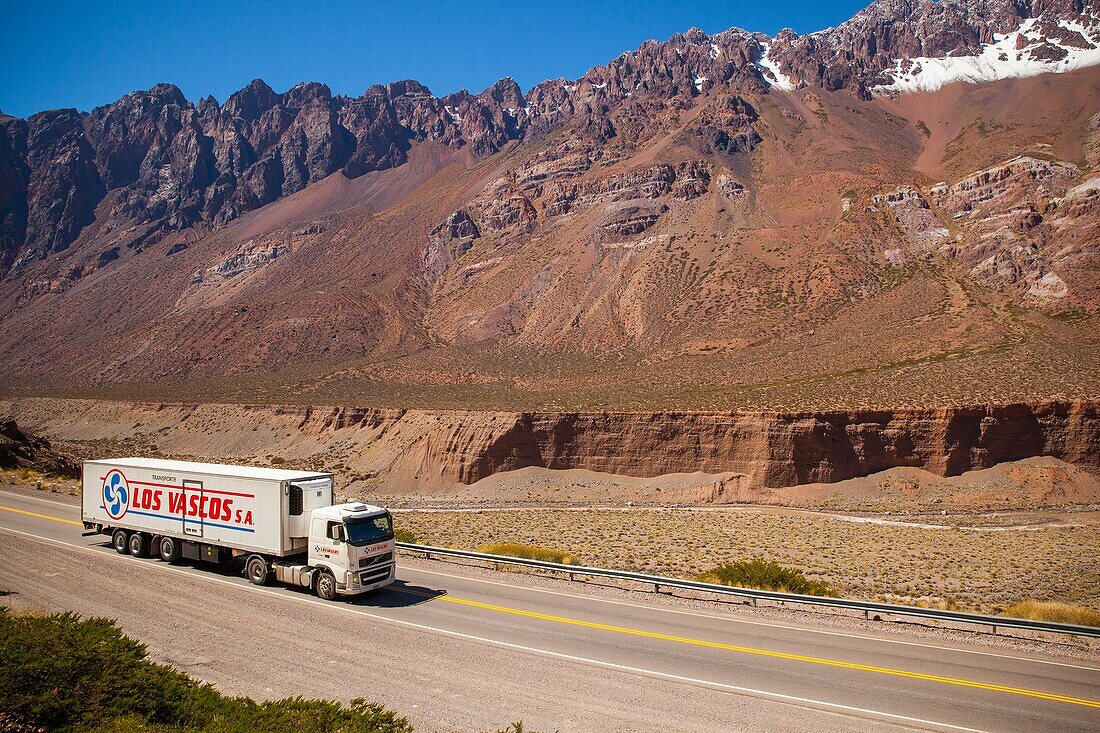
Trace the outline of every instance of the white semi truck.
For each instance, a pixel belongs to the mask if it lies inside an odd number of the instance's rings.
[[[312,589],[323,599],[360,594],[394,582],[395,553],[392,517],[386,509],[362,503],[333,504],[333,474],[143,458],[121,459],[86,461],[83,466],[82,519],[87,534],[109,534],[116,552],[138,556],[156,555],[170,563],[182,558],[218,562],[244,558],[244,572],[249,581],[262,586],[272,580]]]

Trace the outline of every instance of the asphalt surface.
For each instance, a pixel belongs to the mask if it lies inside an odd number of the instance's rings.
[[[409,716],[419,730],[493,731],[519,719],[537,731],[728,731],[883,730],[1100,731],[1100,660],[1078,660],[1037,652],[1000,651],[986,646],[833,628],[678,607],[654,596],[651,602],[616,599],[560,584],[538,583],[512,573],[490,574],[444,564],[399,566],[397,585],[350,602],[326,603],[300,590],[251,586],[235,571],[115,555],[104,536],[82,537],[78,507],[0,491],[0,602],[19,608],[67,610],[116,618],[125,631],[148,644],[153,656],[233,694],[375,699]]]

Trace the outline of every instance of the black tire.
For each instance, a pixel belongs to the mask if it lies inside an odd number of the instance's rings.
[[[179,541],[171,537],[162,537],[159,544],[158,553],[161,559],[166,562],[173,563],[177,562],[181,556],[182,547]]]
[[[338,594],[336,580],[332,573],[326,570],[321,570],[316,583],[316,592],[319,598],[328,601],[336,600]]]
[[[131,555],[138,558],[143,558],[148,555],[149,547],[149,541],[147,536],[138,532],[131,534],[128,540],[128,550]]]
[[[269,582],[271,574],[271,569],[266,559],[259,555],[252,555],[246,560],[245,575],[249,582],[259,586],[265,585]]]
[[[112,533],[112,545],[117,553],[124,555],[129,553],[129,535],[125,530],[117,529]]]

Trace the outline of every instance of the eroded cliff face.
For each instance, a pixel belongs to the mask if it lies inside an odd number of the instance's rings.
[[[945,476],[1032,456],[1052,456],[1089,469],[1100,469],[1100,401],[1075,401],[938,409],[815,413],[531,413],[394,410],[366,408],[164,404],[35,398],[0,403],[0,412],[49,437],[64,440],[135,441],[167,453],[230,460],[266,461],[275,455],[287,460],[312,462],[368,483],[384,484],[389,491],[449,490],[502,472],[531,467],[587,470],[640,477],[677,473],[738,474],[737,491],[743,501],[753,490],[844,480],[899,466],[917,467]]]
[[[534,466],[559,469],[576,468],[646,477],[678,472],[738,472],[748,475],[756,486],[779,487],[818,482],[835,482],[899,466],[919,467],[941,475],[952,475],[1030,456],[1049,455],[1080,465],[1100,467],[1100,424],[1095,403],[1070,402],[924,410],[783,414],[656,413],[650,414],[519,414],[505,431],[487,432],[460,425],[448,434],[447,450],[433,457],[447,466],[462,483],[472,483],[499,471]]]

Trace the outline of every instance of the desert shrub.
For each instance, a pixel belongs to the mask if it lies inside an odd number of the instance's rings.
[[[957,602],[950,598],[930,597],[921,597],[912,601],[910,604],[920,608],[925,608],[939,610],[956,611],[960,610]]]
[[[294,698],[258,703],[245,697],[228,697],[180,672],[146,659],[146,646],[122,634],[112,621],[98,618],[82,619],[70,613],[47,616],[17,615],[0,606],[0,704],[0,712],[12,720],[54,731],[113,733],[125,731],[209,731],[215,733],[232,733],[258,730],[315,733],[338,731],[349,733],[412,733],[409,722],[376,704],[355,699],[349,708],[333,702]]]
[[[409,530],[400,528],[394,528],[394,536],[396,541],[411,544],[421,544],[419,537],[413,532]]]
[[[1100,611],[1076,605],[1060,602],[1048,602],[1033,600],[1027,600],[1016,603],[1004,610],[1001,615],[1011,617],[1100,627]]]
[[[579,565],[581,561],[577,557],[564,551],[514,543],[487,544],[478,548],[478,552],[551,562],[573,565]]]
[[[773,561],[767,561],[761,558],[757,558],[747,561],[741,561],[720,565],[697,576],[698,581],[733,586],[817,596],[836,596],[837,592],[822,581],[809,580],[799,571],[781,566]]]

